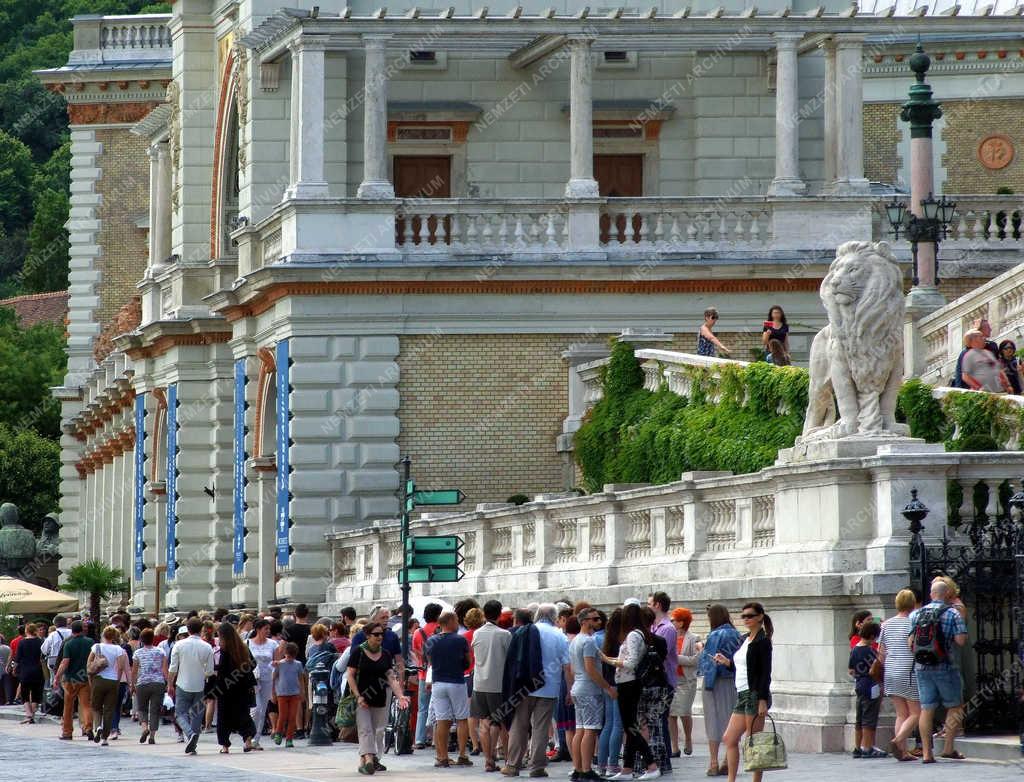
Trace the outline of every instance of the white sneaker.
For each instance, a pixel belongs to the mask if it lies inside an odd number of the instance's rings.
[[[622,780],[632,780],[633,776],[632,772],[619,771],[619,772],[611,776],[607,777],[608,780],[613,780],[617,781]]]
[[[647,771],[638,777],[639,780],[650,780],[657,779],[661,777],[661,773],[660,769],[656,769],[651,770]]]

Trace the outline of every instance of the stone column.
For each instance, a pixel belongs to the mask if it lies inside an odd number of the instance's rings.
[[[167,261],[171,254],[171,203],[170,199],[171,183],[171,165],[168,144],[165,140],[153,146],[157,159],[157,175],[155,193],[155,220],[150,224],[154,239],[153,248],[156,254],[151,256],[151,263],[158,265]]]
[[[570,159],[571,163],[570,178],[566,186],[565,194],[567,198],[598,198],[598,186],[593,173],[592,55],[591,50],[592,38],[570,38],[567,44],[570,51]]]
[[[329,194],[324,169],[325,44],[320,41],[301,38],[289,46],[292,59],[291,82],[290,169],[290,183],[284,198],[326,198]]]
[[[837,166],[836,162],[837,148],[836,64],[836,50],[835,43],[830,37],[819,45],[823,49],[825,60],[825,73],[823,89],[824,137],[824,190],[829,191],[834,187],[834,183],[837,176]]]
[[[807,187],[799,176],[799,131],[798,66],[797,45],[803,36],[798,32],[774,33],[776,45],[776,161],[775,175],[767,194],[787,196],[801,195]]]
[[[386,44],[389,36],[369,35],[363,37],[365,49],[364,98],[364,172],[363,179],[357,190],[357,197],[367,199],[393,199],[395,195],[393,186],[388,177],[387,162],[387,96],[388,80],[386,56]]]
[[[836,193],[851,195],[869,193],[869,184],[864,175],[863,132],[863,83],[861,66],[864,36],[842,34],[835,37],[836,55],[837,159],[836,163],[837,173]]]
[[[257,569],[257,591],[259,607],[264,608],[277,598],[275,561],[276,553],[276,468],[272,457],[256,457],[250,461],[251,469],[255,474],[258,497],[257,510],[257,542],[258,556],[255,564]]]

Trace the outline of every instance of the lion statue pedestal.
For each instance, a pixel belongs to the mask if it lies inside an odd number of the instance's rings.
[[[903,379],[903,337],[905,306],[902,285],[903,274],[887,243],[854,241],[840,245],[820,288],[820,296],[828,316],[828,325],[815,336],[810,350],[808,406],[803,432],[793,448],[780,451],[778,463],[833,458],[875,456],[880,446],[889,445],[888,452],[919,452],[936,450],[922,440],[909,437],[908,427],[895,421],[896,398]]]

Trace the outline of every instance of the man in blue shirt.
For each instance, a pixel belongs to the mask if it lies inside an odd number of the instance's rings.
[[[938,612],[942,647],[945,652],[945,659],[933,665],[926,665],[915,661],[914,667],[920,696],[921,711],[919,730],[922,740],[922,762],[935,763],[932,744],[932,730],[935,711],[940,703],[947,708],[945,728],[945,744],[942,758],[963,759],[962,755],[954,749],[954,740],[964,721],[961,672],[958,665],[959,648],[965,645],[967,638],[967,629],[963,617],[950,603],[955,596],[946,583],[938,579],[932,582],[930,595],[932,602],[910,614],[910,634],[907,640],[911,650],[915,651],[914,641],[918,624],[927,620],[934,612]]]
[[[509,735],[508,763],[501,773],[506,776],[518,776],[517,767],[523,759],[529,743],[528,765],[530,777],[548,777],[545,767],[547,763],[546,746],[548,731],[559,694],[560,680],[564,678],[570,690],[573,682],[570,663],[568,638],[555,625],[557,614],[556,605],[544,602],[536,610],[535,625],[539,633],[544,685],[530,693],[517,704]]]
[[[465,672],[470,666],[469,645],[465,638],[458,634],[458,619],[454,612],[448,611],[441,614],[438,620],[441,633],[433,636],[425,644],[425,653],[432,669],[432,703],[436,722],[434,735],[436,758],[435,767],[446,768],[452,764],[448,756],[448,739],[452,721],[457,723],[457,735],[458,757],[454,765],[461,766],[472,766],[472,761],[467,757],[466,748],[469,732],[468,724],[469,712],[468,690],[465,681]]]

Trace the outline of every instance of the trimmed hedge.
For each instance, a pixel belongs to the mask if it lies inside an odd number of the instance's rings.
[[[728,470],[738,474],[754,472],[774,463],[780,448],[791,447],[801,431],[807,403],[808,375],[805,369],[755,362],[744,368],[725,365],[718,376],[696,366],[688,371],[692,391],[686,398],[670,391],[664,386],[653,392],[643,388],[643,373],[629,343],[616,343],[602,377],[604,397],[589,411],[574,439],[575,458],[581,469],[585,490],[598,493],[606,483],[666,483],[678,480],[683,472],[697,470]],[[1024,430],[1024,413],[999,396],[973,393],[951,394],[940,401],[933,398],[930,387],[915,379],[904,384],[898,397],[897,418],[908,423],[912,436],[943,443],[948,451],[976,451],[999,450]]]

